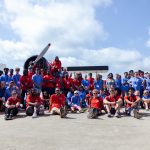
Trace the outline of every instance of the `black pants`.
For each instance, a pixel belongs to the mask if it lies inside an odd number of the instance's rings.
[[[34,112],[34,107],[33,106],[29,106],[28,108],[27,106],[26,113],[27,116],[32,116]]]
[[[5,111],[5,115],[11,116],[9,115],[16,116],[18,113],[18,108],[14,107],[16,108],[8,108],[6,107]]]
[[[31,106],[27,107],[26,112],[27,117],[28,116],[32,116],[34,112],[34,106]],[[37,114],[38,116],[40,112],[40,109],[41,108],[37,107],[37,112],[36,110]]]
[[[21,104],[23,104],[23,108],[26,108],[25,99],[26,94],[27,96],[27,90],[22,90],[21,97]]]

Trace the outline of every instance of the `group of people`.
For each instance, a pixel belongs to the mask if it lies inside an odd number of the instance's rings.
[[[65,68],[62,71],[62,65],[60,60],[58,56],[56,56],[54,61],[50,65],[50,67],[46,70],[33,66],[29,66],[28,70],[23,70],[23,75],[20,74],[20,68],[15,68],[15,74],[13,69],[4,68],[4,70],[0,72],[0,111],[5,111],[5,119],[8,120],[13,119],[17,114],[20,109],[24,109],[27,115],[35,118],[39,115],[44,115],[44,111],[47,109],[51,114],[55,114],[60,115],[61,118],[65,118],[68,112],[75,113],[79,112],[80,113],[88,112],[87,118],[97,118],[104,113],[106,113],[108,117],[114,117],[121,118],[123,113],[120,111],[123,106],[124,110],[124,115],[131,116],[131,112],[133,112],[133,116],[138,119],[142,117],[140,113],[139,114],[139,109],[145,109],[149,112],[150,104],[150,73],[145,73],[140,70],[136,72],[132,70],[125,72],[123,77],[117,73],[114,78],[113,73],[109,73],[106,80],[103,79],[101,74],[96,74],[96,78],[93,78],[92,73],[86,74],[83,79],[81,72],[76,73],[74,77],[72,77],[72,73],[67,72]]]

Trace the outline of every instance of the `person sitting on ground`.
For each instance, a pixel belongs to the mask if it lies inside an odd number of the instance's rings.
[[[42,104],[42,101],[38,93],[37,89],[32,88],[29,92],[29,95],[27,96],[26,103],[26,112],[27,116],[33,116],[31,117],[36,118],[38,114],[39,115],[43,115],[44,113],[44,108]]]
[[[120,112],[120,108],[122,104],[122,98],[118,96],[117,97],[114,89],[112,89],[108,92],[110,92],[110,95],[105,97],[107,98],[104,99],[104,104],[106,108],[108,113],[108,117],[113,117],[114,115],[118,118],[122,117],[121,116]]]
[[[101,113],[103,106],[103,102],[102,98],[99,98],[98,95],[98,91],[99,90],[95,89],[93,91],[93,96],[91,100],[90,101],[89,109],[89,113],[87,117],[90,119],[98,118],[98,117],[102,112]]]
[[[6,89],[5,94],[5,98],[6,100],[13,95],[12,94],[11,95],[12,91],[15,91],[13,90],[17,91],[18,94],[19,94],[18,89],[17,85],[16,87],[14,81],[10,81],[9,85]],[[19,96],[21,95],[18,95],[18,97]]]
[[[7,101],[5,107],[6,105],[5,114],[5,120],[9,120],[10,118],[10,120],[14,118],[13,117],[17,115],[19,110],[17,109],[20,107],[20,103],[21,101],[18,97],[17,91],[12,91],[11,95],[12,94],[11,98],[10,96]]]
[[[78,112],[83,112],[81,106],[81,101],[78,93],[80,92],[76,91],[78,90],[74,91],[74,96],[72,96],[71,101],[71,111],[73,112],[80,111]]]
[[[138,111],[138,106],[141,100],[140,97],[135,95],[134,92],[135,91],[134,88],[130,87],[128,93],[128,95],[124,97],[125,103],[126,103],[125,110],[127,116],[131,116],[131,112],[133,111],[134,117],[138,119],[142,118],[141,117],[141,116]]]
[[[144,90],[142,99],[144,103],[145,107],[146,110],[149,111],[150,105],[150,94],[148,90]]]
[[[42,92],[44,93],[41,92],[42,94],[41,98],[43,102],[45,110],[47,107],[49,111],[49,104],[50,94],[46,91]]]
[[[64,94],[61,94],[60,89],[58,88],[55,89],[55,94],[51,95],[50,100],[50,107],[49,105],[50,113],[53,114],[60,115],[61,118],[65,118],[67,115],[67,108],[65,106],[66,98]]]

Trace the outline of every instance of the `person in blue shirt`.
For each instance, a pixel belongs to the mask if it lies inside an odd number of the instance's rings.
[[[99,91],[103,89],[103,85],[104,83],[102,79],[102,75],[98,74],[96,76],[96,80],[94,80],[94,89],[97,89]]]
[[[148,90],[144,90],[142,99],[145,105],[145,109],[148,111],[149,111],[150,105],[150,94]]]
[[[86,74],[84,78],[81,83],[81,84],[84,88],[85,92],[88,93],[90,85],[90,83],[88,79],[87,80],[87,76]]]
[[[131,77],[129,81],[130,86],[134,88],[135,91],[141,91],[142,80],[141,79],[139,76],[139,74],[140,73],[136,72],[134,73],[134,77]]]
[[[19,95],[18,89],[15,85],[14,81],[10,81],[9,85],[10,86],[6,87],[5,96],[5,100],[6,102],[8,98],[12,96],[11,92],[12,94],[12,90],[13,92],[14,90],[18,92]]]
[[[81,108],[87,108],[86,97],[86,93],[83,87],[84,86],[80,86],[79,89],[78,94],[80,98]]]
[[[129,78],[130,80],[128,72],[124,72],[124,77],[122,79],[122,93],[123,97],[125,95],[127,95],[129,88]]]
[[[81,112],[82,111],[80,98],[78,94],[78,91],[74,91],[74,96],[72,96],[71,101],[71,111],[74,112],[78,111]]]
[[[5,94],[6,88],[5,87],[5,83],[1,82],[0,83],[0,111],[3,111],[5,106],[4,107],[5,103]]]
[[[146,83],[146,88],[150,93],[150,73],[147,74]]]
[[[66,98],[66,102],[68,109],[71,109],[71,99],[74,94],[74,90],[72,86],[70,89],[70,91],[68,91]]]
[[[36,69],[35,74],[32,76],[33,86],[35,88],[39,91],[37,92],[40,93],[42,88],[43,77],[41,76],[39,71],[40,70]]]
[[[8,87],[9,83],[11,80],[11,79],[8,75],[9,69],[8,68],[4,68],[4,74],[1,76],[0,81],[5,82],[5,86]]]
[[[121,90],[122,85],[121,76],[118,74],[116,74],[115,83],[115,87],[120,89]]]
[[[16,70],[15,68],[16,74],[12,75],[14,76],[12,77],[14,82],[17,87],[20,87],[20,79],[21,75],[19,74],[20,70],[20,68],[16,68]]]

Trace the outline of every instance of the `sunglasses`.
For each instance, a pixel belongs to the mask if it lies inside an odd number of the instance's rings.
[[[97,93],[92,93],[95,94],[99,94]]]
[[[79,93],[75,93],[73,94],[77,94]]]

